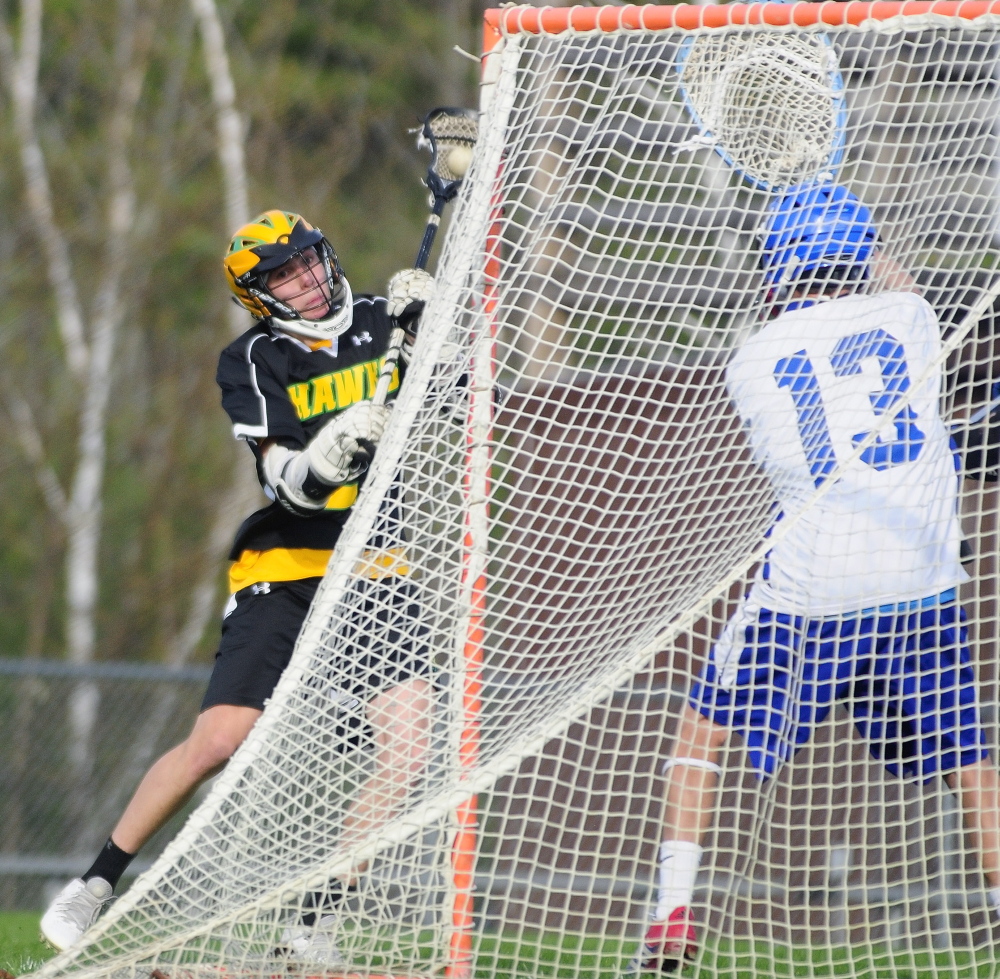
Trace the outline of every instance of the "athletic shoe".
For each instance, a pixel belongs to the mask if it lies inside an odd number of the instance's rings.
[[[113,888],[109,882],[99,877],[93,877],[85,883],[80,877],[70,881],[59,893],[46,910],[40,922],[40,927],[43,940],[60,952],[76,943],[93,924],[106,904],[113,898]]]
[[[281,945],[275,952],[292,963],[306,965],[315,965],[338,968],[343,967],[346,963],[333,937],[332,932],[337,920],[335,915],[327,915],[320,918],[316,926],[297,925],[284,929],[281,938]]]
[[[698,949],[694,915],[689,908],[682,906],[675,909],[665,921],[653,922],[649,927],[643,941],[628,968],[628,972],[634,974],[659,971],[666,973],[677,971],[684,963],[694,961]]]

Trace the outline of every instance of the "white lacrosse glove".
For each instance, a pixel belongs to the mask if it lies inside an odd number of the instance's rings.
[[[385,405],[376,405],[368,400],[353,405],[336,416],[319,431],[309,443],[305,451],[310,468],[320,480],[333,487],[356,479],[363,473],[383,433],[392,407]],[[355,458],[363,450],[367,456],[362,461],[356,462]]]
[[[420,316],[426,304],[433,297],[435,290],[435,279],[425,270],[412,268],[399,271],[389,280],[387,291],[386,309],[389,316],[404,329],[410,338],[415,337]]]

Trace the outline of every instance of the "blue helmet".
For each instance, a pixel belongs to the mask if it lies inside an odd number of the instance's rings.
[[[761,264],[772,299],[786,295],[798,280],[807,277],[817,282],[833,279],[860,282],[868,278],[869,264],[879,238],[870,210],[847,187],[828,182],[796,187],[769,206],[765,222],[759,235],[762,247]]]

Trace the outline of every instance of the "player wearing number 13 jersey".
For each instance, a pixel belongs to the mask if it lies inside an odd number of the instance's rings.
[[[936,316],[926,301],[912,293],[885,293],[877,296],[851,295],[795,309],[773,319],[735,354],[727,373],[729,393],[747,428],[755,457],[771,481],[781,509],[780,526],[787,521],[758,574],[753,598],[765,608],[815,617],[926,597],[956,586],[967,578],[961,566],[955,459],[939,412],[940,372],[934,364],[942,346]],[[842,460],[847,466],[816,505],[807,506],[817,488]],[[874,429],[878,440],[848,462]]]
[[[869,210],[845,188],[824,182],[791,192],[771,205],[760,237],[770,319],[734,356],[727,371],[728,388],[758,462],[772,483],[779,515],[772,530],[774,542],[749,591],[716,641],[682,716],[672,756],[665,764],[666,800],[654,920],[632,963],[633,970],[674,970],[697,951],[692,897],[719,776],[719,752],[734,730],[742,736],[749,759],[763,781],[806,742],[836,703],[844,703],[871,752],[894,775],[923,781],[941,775],[958,794],[995,906],[1000,905],[1000,812],[997,771],[988,758],[963,614],[956,602],[956,587],[967,578],[959,561],[958,480],[950,439],[939,414],[941,341],[937,317],[925,300],[910,292],[867,293],[879,239]]]

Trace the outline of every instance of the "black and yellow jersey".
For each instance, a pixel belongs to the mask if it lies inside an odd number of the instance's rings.
[[[373,394],[392,328],[382,298],[356,296],[353,306],[353,323],[347,331],[330,341],[309,341],[289,336],[262,320],[221,352],[217,373],[223,406],[232,421],[235,438],[247,441],[257,460],[258,478],[270,496],[261,471],[261,443],[269,438],[291,449],[302,449],[315,434],[338,413]],[[239,529],[231,553],[230,586],[235,591],[261,581],[293,580],[322,575],[358,492],[357,482],[336,488],[323,511],[312,517],[297,516],[275,502],[249,516]],[[401,380],[397,373],[390,384],[389,399],[394,398]]]

